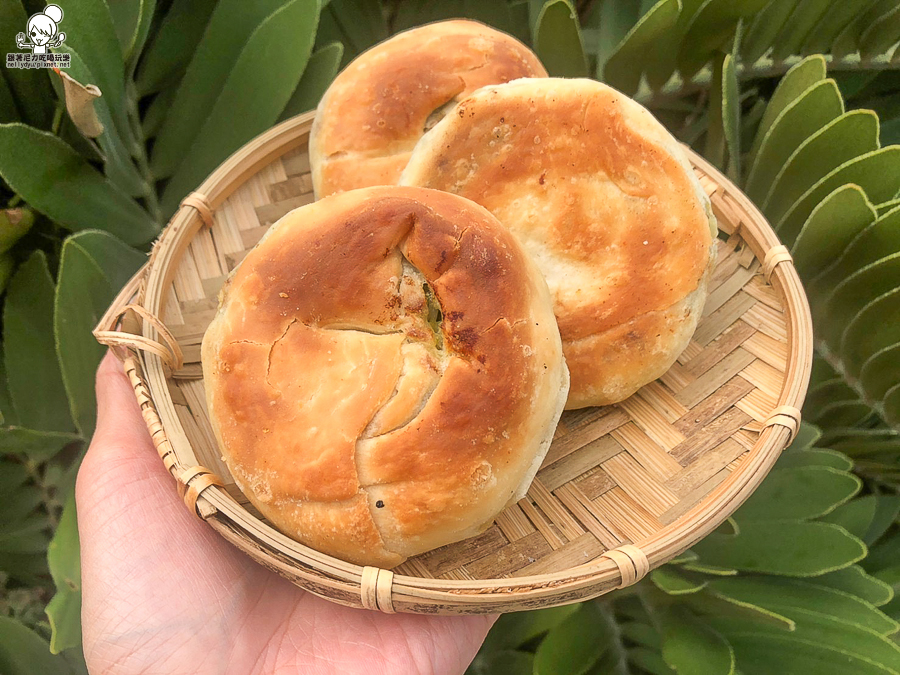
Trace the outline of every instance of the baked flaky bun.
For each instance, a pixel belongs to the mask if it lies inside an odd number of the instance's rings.
[[[551,290],[572,382],[567,407],[575,408],[619,402],[666,371],[689,342],[705,301],[708,277],[714,264],[716,226],[709,202],[678,143],[648,111],[614,89],[589,79],[529,79],[483,88],[460,102],[415,148],[400,183],[438,189],[464,196],[486,207],[515,234],[540,267]]]
[[[225,282],[218,312],[202,341],[202,361],[210,418],[223,455],[238,486],[263,515],[286,534],[318,550],[354,563],[391,567],[410,556],[480,533],[507,504],[523,497],[548,448],[567,395],[568,378],[549,292],[539,271],[507,229],[481,207],[455,195],[417,188],[379,187],[345,192],[298,209],[279,220]]]
[[[487,84],[497,84],[524,77],[545,77],[547,73],[535,55],[524,45],[513,37],[477,22],[465,20],[450,20],[427,25],[401,33],[361,54],[340,73],[327,90],[318,107],[309,142],[309,153],[314,190],[317,198],[350,189],[379,185],[395,185],[417,141],[458,99]]]

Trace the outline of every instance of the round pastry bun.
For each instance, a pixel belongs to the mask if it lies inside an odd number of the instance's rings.
[[[317,550],[357,564],[391,567],[411,556],[482,532],[505,506],[523,497],[548,449],[568,392],[568,377],[549,292],[541,274],[511,234],[482,207],[454,195],[420,188],[376,187],[345,192],[292,211],[277,222],[231,274],[222,290],[219,309],[202,342],[202,362],[209,412],[216,438],[236,483],[260,512],[285,534]]]
[[[460,98],[485,85],[501,83],[524,77],[545,77],[547,73],[534,53],[513,37],[477,22],[466,20],[449,20],[426,25],[400,33],[362,53],[337,76],[321,99],[310,135],[309,152],[314,191],[317,198],[350,189],[379,185],[395,185],[416,142]]]
[[[609,404],[625,399],[642,386],[664,374],[688,343],[704,306],[708,279],[714,264],[716,226],[709,201],[677,142],[647,110],[616,90],[590,79],[526,79],[481,89],[466,98],[418,143],[402,176],[400,184],[438,189],[461,195],[486,207],[515,234],[543,272],[550,288],[572,381],[567,408]]]

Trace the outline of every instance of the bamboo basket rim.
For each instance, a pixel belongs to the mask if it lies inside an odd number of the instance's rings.
[[[212,213],[249,178],[271,162],[305,143],[314,111],[284,121],[242,147],[218,167],[185,201],[154,244],[149,260],[118,295],[94,331],[103,344],[131,349],[122,357],[162,459],[178,480],[188,505],[225,538],[265,565],[290,576],[319,596],[328,597],[321,586],[349,591],[361,600],[355,605],[390,611],[399,599],[426,599],[445,606],[460,606],[471,612],[489,612],[501,600],[539,600],[542,606],[565,603],[553,600],[575,592],[579,601],[634,582],[648,571],[692,546],[726,519],[755,490],[796,431],[812,365],[813,335],[809,306],[789,253],[756,207],[735,185],[701,157],[686,147],[692,165],[705,174],[704,187],[719,211],[729,217],[733,233],[748,245],[783,304],[787,333],[787,367],[776,407],[754,443],[728,477],[688,511],[636,546],[628,544],[604,553],[598,559],[563,571],[516,577],[459,581],[411,576],[348,563],[299,544],[257,519],[228,495],[207,469],[180,465],[171,445],[190,444],[167,389],[167,376],[178,358],[158,319],[175,271],[193,236],[212,219]],[[146,313],[137,335],[115,329],[120,318],[136,304]],[[146,349],[147,342],[160,347]]]

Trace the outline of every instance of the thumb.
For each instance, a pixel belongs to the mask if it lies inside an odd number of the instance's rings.
[[[76,498],[83,549],[95,543],[103,549],[106,545],[114,545],[119,537],[132,536],[135,531],[145,531],[156,522],[167,522],[188,532],[194,530],[203,531],[202,538],[208,536],[205,526],[189,513],[177,494],[175,483],[160,459],[145,425],[131,384],[120,362],[109,352],[101,362],[96,379],[98,418],[96,431],[80,468],[76,485]]]
[[[98,490],[105,493],[110,486],[97,485],[98,481],[106,482],[105,478],[124,478],[124,473],[150,479],[171,479],[158,457],[137,403],[134,391],[122,365],[110,351],[101,362],[96,375],[96,389],[98,412],[97,427],[79,474],[80,491],[84,496]]]

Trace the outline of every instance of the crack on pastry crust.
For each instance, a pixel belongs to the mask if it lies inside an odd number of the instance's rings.
[[[310,156],[314,187],[317,197],[359,187],[394,184],[419,138],[439,122],[460,98],[482,86],[527,77],[546,77],[547,73],[535,55],[523,44],[511,36],[476,22],[463,19],[434,23],[401,33],[361,54],[348,65],[329,87],[319,105],[310,138]]]
[[[273,386],[269,379],[271,367],[272,356],[276,346],[285,338],[288,332],[293,325],[299,321],[296,319],[291,319],[286,326],[279,337],[274,340],[268,350],[266,361],[266,369],[264,379],[267,385],[280,394],[281,392]],[[254,344],[262,344],[257,342],[245,341]],[[230,341],[236,343],[243,342],[241,341]]]
[[[549,408],[564,401],[568,383],[546,288],[536,269],[504,228],[484,210],[448,194],[407,188],[371,188],[368,195],[347,193],[310,206],[267,233],[265,247],[249,254],[236,270],[228,294],[204,339],[204,367],[215,431],[234,473],[256,479],[246,482],[248,496],[277,527],[313,547],[361,564],[395,565],[405,557],[471,534],[468,521],[482,523],[498,511],[525,471],[544,454],[557,418]],[[442,313],[442,323],[429,327],[426,287],[435,295],[431,310]],[[228,378],[212,369],[217,359],[233,369]]]
[[[616,327],[658,313],[663,319],[655,330],[644,320],[647,352],[658,353],[659,363],[677,357],[689,338],[670,309],[705,286],[700,281],[715,252],[708,244],[713,230],[708,201],[677,143],[648,112],[619,93],[595,81],[551,78],[518,81],[484,87],[465,98],[454,112],[420,140],[399,183],[444,190],[466,197],[487,208],[516,235],[542,270],[554,298],[556,315],[567,359],[570,351],[603,334],[614,336]],[[595,364],[587,370],[598,378],[589,387],[600,392],[603,379],[631,379],[633,362],[611,359],[605,376]],[[574,380],[569,395],[583,405],[603,405],[603,399],[578,398],[578,389],[588,378],[577,376],[574,358],[567,360]],[[664,354],[657,332],[672,338]],[[615,345],[603,344],[606,354],[612,354]]]

